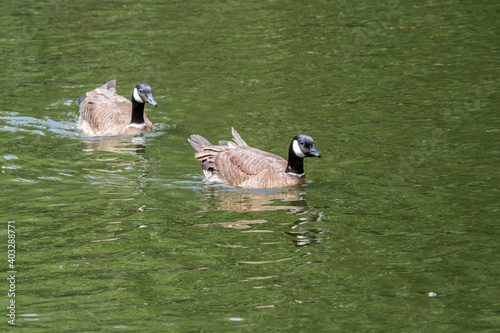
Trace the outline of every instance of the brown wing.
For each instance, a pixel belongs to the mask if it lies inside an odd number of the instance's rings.
[[[192,135],[188,140],[196,151],[195,156],[197,159],[202,161],[202,167],[207,181],[217,181],[226,182],[236,186],[241,186],[248,189],[269,188],[281,188],[305,182],[306,177],[297,177],[286,174],[287,161],[279,156],[250,147],[241,138],[237,132],[233,128],[233,137],[236,144],[225,141],[220,142],[219,145],[211,145],[209,141],[198,135]]]
[[[276,155],[272,154],[247,146],[240,146],[236,148],[228,148],[216,155],[214,161],[214,168],[220,180],[236,185],[244,186],[245,183],[251,182],[255,179],[265,179],[267,175],[273,175],[285,172],[287,164],[286,160]]]
[[[124,97],[117,94],[115,89],[116,81],[112,80],[102,86],[87,93],[85,98],[80,102],[80,118],[77,127],[85,132],[88,136],[101,136],[122,134],[123,130],[131,121],[132,103]]]

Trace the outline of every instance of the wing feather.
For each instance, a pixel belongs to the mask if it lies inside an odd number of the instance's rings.
[[[296,184],[305,182],[305,177],[298,178],[285,174],[287,162],[284,158],[249,146],[245,142],[233,128],[232,130],[235,144],[230,142],[224,141],[219,142],[219,145],[213,145],[206,139],[198,135],[192,135],[188,140],[196,151],[195,156],[198,160],[202,161],[202,169],[204,170],[207,181],[217,181],[229,183],[236,186],[241,186],[247,188],[280,188]]]
[[[280,173],[284,173],[288,162],[279,156],[264,152],[255,148],[247,146],[239,146],[236,148],[228,148],[218,154],[214,160],[216,170],[219,178],[228,182],[234,185],[240,185],[262,175]]]
[[[86,133],[91,136],[104,136],[116,134],[116,128],[125,128],[130,122],[132,110],[132,103],[124,97],[116,94],[116,80],[111,80],[102,86],[87,93],[84,99],[80,101],[80,118],[78,122],[77,127]],[[150,120],[145,117],[145,121]]]

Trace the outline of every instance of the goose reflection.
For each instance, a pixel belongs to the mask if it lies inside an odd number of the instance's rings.
[[[127,154],[141,156],[141,158],[144,154],[146,145],[146,138],[143,136],[136,136],[132,137],[114,137],[108,138],[88,139],[83,141],[87,144],[87,148],[83,151],[99,151],[110,152],[120,154]]]
[[[314,207],[308,206],[306,199],[307,195],[304,187],[281,190],[264,191],[230,190],[224,187],[210,187],[208,191],[204,192],[204,200],[209,202],[202,207],[203,212],[228,211],[243,212],[274,211],[283,210],[297,218],[295,222],[289,226],[291,230],[284,232],[293,238],[292,241],[295,246],[299,247],[326,243],[321,235],[326,231],[316,225],[322,220],[324,213],[318,210]],[[268,220],[264,219],[244,219],[233,221],[225,222],[220,221],[211,223],[197,225],[201,227],[220,227],[236,229],[240,229],[240,232],[273,232],[271,225],[265,230],[265,226]],[[312,261],[322,261],[322,259],[315,259]]]
[[[91,173],[87,176],[91,178],[94,185],[94,190],[103,198],[108,198],[110,204],[134,201],[138,190],[142,191],[147,185],[147,177],[150,167],[149,161],[145,158],[146,140],[144,136],[129,137],[89,138],[82,140],[86,147],[82,150],[89,153],[85,170]]]
[[[306,197],[306,191],[302,188],[293,188],[286,190],[269,190],[265,191],[261,190],[257,191],[245,190],[240,191],[236,190],[222,190],[219,188],[212,188],[204,194],[204,198],[209,200],[209,203],[203,206],[202,211],[226,211],[245,212],[268,211],[287,210],[291,213],[297,213],[307,208]]]
[[[316,244],[320,244],[324,243],[324,239],[320,236],[324,233],[324,229],[316,227],[316,222],[320,222],[323,216],[323,212],[319,212],[306,210],[301,214],[304,215],[298,219],[291,227],[291,231],[285,232],[290,236],[294,237],[293,241],[296,246],[306,246]]]

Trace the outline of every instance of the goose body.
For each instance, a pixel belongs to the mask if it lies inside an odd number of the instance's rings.
[[[247,189],[271,189],[282,188],[307,182],[303,168],[303,157],[321,157],[315,148],[313,139],[305,135],[298,135],[293,138],[289,148],[288,161],[279,156],[248,146],[236,131],[232,129],[234,142],[221,141],[218,145],[213,145],[204,138],[198,135],[192,135],[188,140],[196,151],[195,157],[202,162],[202,168],[204,172],[206,181],[227,183]]]
[[[157,103],[153,97],[151,87],[146,84],[140,84],[135,87],[132,96],[131,101],[116,93],[116,80],[111,80],[102,86],[86,93],[86,97],[80,97],[78,100],[80,111],[80,117],[77,124],[77,128],[81,130],[88,136],[107,136],[130,135],[153,131],[154,127],[152,123],[144,112],[144,104],[148,103],[156,107]]]

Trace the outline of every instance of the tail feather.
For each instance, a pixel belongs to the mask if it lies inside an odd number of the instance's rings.
[[[232,133],[234,140],[238,146],[248,146],[247,144],[240,136],[234,128],[232,128]]]
[[[107,81],[106,86],[107,90],[110,90],[112,88],[116,89],[116,80],[112,80],[108,82]]]
[[[197,152],[201,151],[204,147],[212,146],[212,144],[207,140],[201,136],[199,135],[191,135],[190,139],[188,139],[188,141]]]

